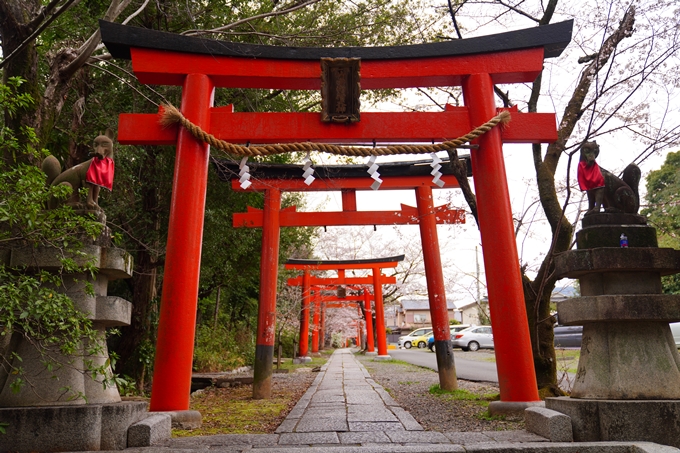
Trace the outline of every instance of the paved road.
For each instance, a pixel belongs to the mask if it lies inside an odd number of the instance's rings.
[[[465,352],[454,350],[455,364],[457,377],[466,380],[477,381],[498,382],[497,371],[495,361],[492,362],[493,357],[493,352],[488,350],[482,350],[475,352]],[[429,368],[438,371],[435,354],[430,352],[426,349],[415,349],[394,349],[388,350],[389,355],[396,359],[405,361],[412,364]],[[558,369],[558,384],[564,391],[570,391],[576,376]]]
[[[485,359],[493,359],[493,354],[485,351],[473,352],[454,352],[457,378],[474,381],[498,382],[497,370],[495,362],[485,361]],[[425,367],[430,368],[436,371],[437,367],[435,354],[426,349],[390,349],[387,353],[395,359],[402,360],[412,364]]]

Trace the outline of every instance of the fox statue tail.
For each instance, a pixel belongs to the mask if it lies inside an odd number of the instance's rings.
[[[57,176],[61,175],[61,165],[59,161],[54,156],[50,155],[44,159],[41,166],[42,170],[47,176],[47,186],[50,186]]]

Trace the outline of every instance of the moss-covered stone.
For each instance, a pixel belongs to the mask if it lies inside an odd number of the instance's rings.
[[[586,249],[602,247],[613,247],[620,248],[620,238],[623,233],[627,238],[629,248],[642,247],[658,247],[655,227],[636,225],[599,225],[581,229],[576,235],[576,240],[578,249]]]

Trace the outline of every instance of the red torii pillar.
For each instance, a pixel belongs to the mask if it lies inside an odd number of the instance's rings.
[[[366,315],[365,319],[366,325],[367,345],[366,346],[366,355],[374,355],[378,354],[374,350],[374,345],[372,320],[372,316],[370,308],[370,300],[371,300],[370,293],[365,289],[363,289],[363,295],[357,296],[348,296],[344,298],[330,298],[323,304],[324,310],[327,308],[347,308],[348,300],[352,299],[358,302],[363,302],[365,307],[369,307],[368,309],[363,309]],[[361,318],[361,307],[358,306],[359,314]],[[386,277],[389,279],[396,279],[393,277]],[[332,301],[335,303],[328,303]]]
[[[394,48],[389,52],[372,49],[291,49],[220,43],[126,26],[100,21],[102,39],[114,57],[132,59],[133,69],[141,83],[183,86],[181,111],[214,137],[233,142],[279,143],[304,141],[345,142],[354,143],[358,141],[425,142],[460,136],[495,115],[493,83],[532,83],[542,70],[544,57],[557,57],[571,40],[572,21],[472,39]],[[119,144],[177,145],[177,152],[155,367],[151,411],[188,409],[193,345],[193,323],[197,301],[208,148],[175,127],[162,129],[155,114],[121,114],[119,122]],[[477,176],[486,174],[483,181],[474,181],[479,203],[482,244],[494,254],[484,254],[492,320],[497,341],[512,340],[496,351],[502,403],[518,408],[538,401],[529,334],[524,304],[501,151],[501,141],[521,143],[553,142],[556,138],[554,114],[516,113],[502,134],[497,128],[479,140],[479,149],[472,153],[472,164]],[[451,86],[463,85],[466,107],[448,107],[443,114],[423,112],[403,113],[362,113],[360,122],[349,124],[322,123],[315,113],[235,114],[231,107],[211,108],[213,87],[318,90],[322,84],[318,64],[321,57],[346,58],[352,56],[361,59],[361,89]],[[269,349],[267,344],[258,344],[259,349]],[[191,148],[197,150],[193,156],[186,152]],[[196,53],[187,53],[185,49],[196,49]]]
[[[364,303],[364,308],[366,320],[367,344],[366,351],[366,355],[376,355],[374,347],[374,342],[373,325],[370,293],[369,293],[367,289],[363,289]]]
[[[404,259],[404,255],[392,257],[376,259],[354,260],[304,260],[300,259],[288,260],[285,265],[286,269],[303,270],[303,304],[300,328],[300,359],[308,362],[307,356],[308,348],[309,320],[309,310],[305,311],[305,306],[309,307],[309,301],[305,297],[306,290],[305,277],[312,270],[338,270],[338,277],[334,279],[327,279],[315,277],[313,281],[322,284],[345,284],[349,283],[356,284],[363,283],[366,279],[359,277],[345,277],[345,269],[371,269],[370,283],[374,285],[374,290],[376,310],[376,328],[378,339],[378,359],[386,359],[390,357],[387,353],[386,335],[384,324],[384,311],[382,307],[382,283],[396,281],[381,274],[381,268],[395,267]],[[289,278],[288,285],[299,284],[299,280]],[[312,284],[312,277],[308,277],[310,287]]]
[[[372,276],[364,277],[346,277],[344,269],[338,269],[338,277],[320,277],[309,275],[309,283],[310,287],[330,287],[344,285],[371,285],[375,284],[374,280]],[[365,305],[366,318],[367,322],[367,350],[367,355],[375,355],[374,347],[372,317],[372,312],[370,303],[371,297],[367,289],[363,289],[364,295],[360,296]],[[392,276],[386,276],[380,272],[379,285],[392,284],[396,284],[396,277]],[[295,278],[289,278],[287,282],[288,286],[304,286],[304,278],[297,277]],[[323,314],[323,309],[321,318],[322,324],[320,329],[323,337],[325,331]],[[353,296],[348,296],[344,298],[337,297],[337,301],[352,300]],[[301,325],[300,339],[306,334]],[[336,299],[325,297],[326,300],[336,300]],[[319,321],[314,321],[314,326]],[[319,349],[324,349],[320,344]]]
[[[319,331],[321,300],[319,292],[315,290],[314,301],[314,308],[312,322],[312,354],[318,354],[319,350]]]

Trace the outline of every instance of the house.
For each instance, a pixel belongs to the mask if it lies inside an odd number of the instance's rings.
[[[484,297],[479,303],[475,301],[457,308],[460,310],[461,323],[466,324],[485,325],[490,323],[488,298]],[[577,290],[571,286],[566,286],[562,288],[556,288],[551,295],[551,303],[557,303],[571,297],[575,297],[577,294]]]
[[[489,317],[488,315],[489,311],[488,300],[485,298],[478,303],[476,301],[457,308],[460,310],[460,320],[462,324],[481,325],[489,324]]]
[[[400,300],[397,310],[397,326],[407,329],[414,329],[423,326],[430,326],[432,323],[428,299],[412,299],[410,300]],[[447,300],[447,307],[449,319],[455,319],[460,321],[460,312],[457,310],[453,301]]]

